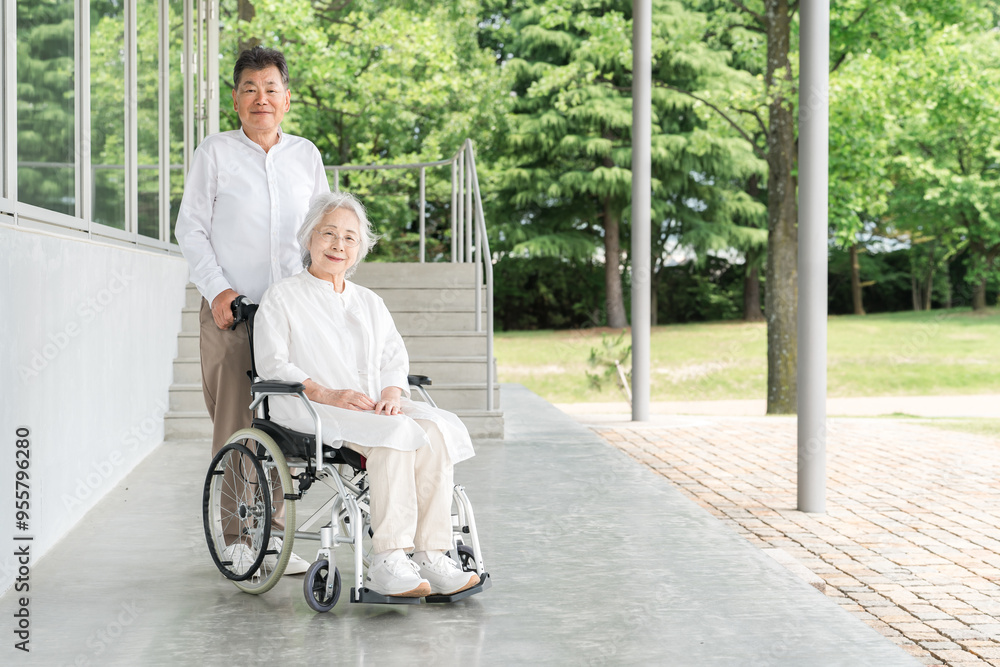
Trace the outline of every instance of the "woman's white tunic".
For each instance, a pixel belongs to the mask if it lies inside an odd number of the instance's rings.
[[[409,399],[408,358],[404,344],[382,299],[369,289],[346,280],[343,293],[336,292],[332,283],[305,271],[273,284],[264,295],[256,315],[254,330],[254,346],[257,371],[261,379],[300,382],[310,379],[333,390],[351,389],[364,393],[377,403],[385,387],[399,387],[404,391],[401,399],[402,415],[376,415],[371,411],[355,411],[312,402],[322,421],[323,441],[329,445],[341,440],[368,447],[387,447],[407,451],[415,450],[428,441],[425,431],[413,420],[430,420],[439,427],[454,464],[474,455],[470,437],[463,423],[452,413]],[[312,419],[299,397],[269,397],[271,419],[292,429],[308,433],[313,431]]]

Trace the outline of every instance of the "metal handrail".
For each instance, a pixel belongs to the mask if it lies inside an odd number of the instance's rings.
[[[486,296],[487,330],[487,410],[493,410],[494,386],[493,339],[494,318],[493,307],[493,273],[492,258],[489,248],[478,177],[476,169],[475,156],[471,140],[467,140],[470,170],[476,209],[476,223],[477,241],[476,245],[477,263],[477,276],[481,268],[485,273],[487,292]],[[477,288],[476,293],[478,298],[481,290],[481,281],[477,279]],[[476,319],[480,322],[480,309],[477,305]]]
[[[424,264],[426,244],[426,169],[449,166],[451,174],[451,263],[475,263],[475,332],[483,331],[482,315],[483,305],[482,287],[485,277],[486,297],[487,373],[487,410],[493,410],[495,374],[493,360],[494,343],[493,334],[494,321],[493,310],[494,289],[492,259],[489,248],[480,189],[476,167],[474,149],[471,139],[466,139],[459,150],[450,158],[437,161],[392,165],[325,165],[325,170],[334,174],[334,190],[340,190],[340,171],[370,171],[419,169],[419,240],[418,261]]]

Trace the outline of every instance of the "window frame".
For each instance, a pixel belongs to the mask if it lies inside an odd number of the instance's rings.
[[[0,214],[5,216],[1,223],[59,233],[73,237],[116,242],[179,255],[179,246],[170,242],[171,180],[174,170],[170,158],[170,0],[157,0],[158,114],[158,205],[156,210],[158,237],[139,234],[138,106],[129,104],[138,96],[138,0],[126,0],[123,4],[125,41],[124,164],[125,230],[118,229],[93,221],[93,197],[94,175],[89,135],[92,122],[90,84],[90,0],[73,0],[74,24],[74,199],[74,214],[70,215],[23,202],[18,199],[17,120],[17,99],[16,0],[0,0],[0,45],[4,56],[0,76],[3,87],[0,99]],[[218,0],[185,0],[184,23],[185,43],[189,44],[197,21],[199,33],[214,25],[218,29]],[[205,72],[193,72],[183,64],[185,98],[196,85],[187,75],[197,74],[200,82]],[[193,137],[184,136],[185,157],[193,151]],[[199,41],[199,45],[211,49],[214,40]],[[218,60],[201,56],[199,64]],[[192,13],[192,3],[203,10]]]

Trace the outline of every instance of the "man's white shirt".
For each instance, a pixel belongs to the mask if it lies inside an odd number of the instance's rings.
[[[190,266],[190,278],[210,304],[220,293],[230,288],[259,303],[267,286],[302,271],[301,250],[296,237],[312,197],[329,191],[329,185],[319,152],[313,143],[300,137],[279,132],[279,141],[267,153],[240,129],[209,136],[198,146],[186,181],[175,232],[178,243]]]

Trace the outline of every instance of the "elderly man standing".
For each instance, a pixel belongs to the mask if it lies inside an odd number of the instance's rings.
[[[258,46],[241,53],[234,67],[233,103],[242,128],[206,137],[194,154],[176,224],[176,239],[190,267],[191,279],[203,296],[200,315],[200,345],[204,400],[213,423],[213,457],[233,432],[250,426],[250,348],[245,332],[229,329],[233,322],[231,303],[241,293],[257,303],[271,284],[302,271],[301,251],[296,236],[312,197],[330,191],[318,148],[309,140],[281,132],[280,122],[291,106],[287,63],[279,51]],[[285,572],[303,572],[309,565],[295,556]]]

